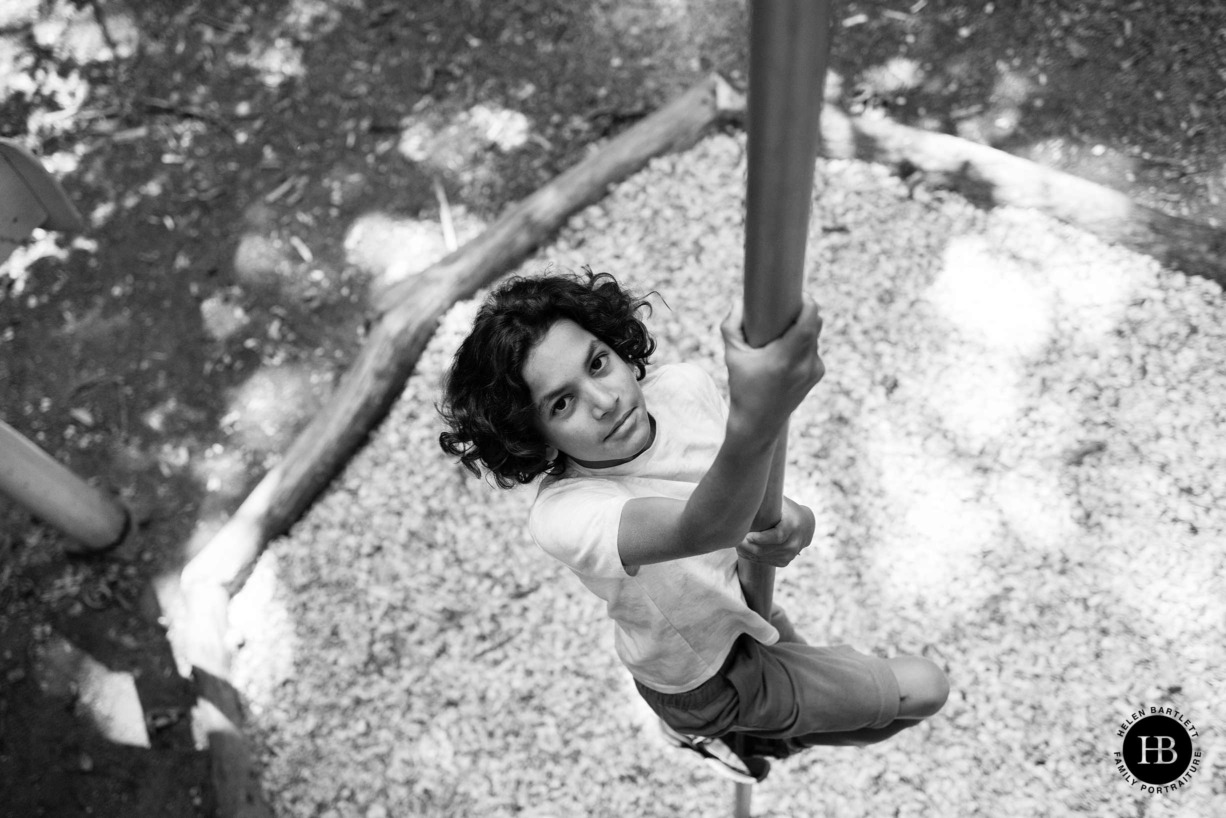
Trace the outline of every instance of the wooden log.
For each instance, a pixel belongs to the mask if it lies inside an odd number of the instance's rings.
[[[186,611],[179,633],[189,662],[197,669],[198,695],[197,721],[209,733],[215,785],[227,797],[219,799],[220,818],[264,818],[269,812],[250,770],[250,755],[242,738],[241,709],[217,706],[219,685],[228,679],[230,656],[225,643],[229,597],[241,587],[267,541],[287,529],[343,466],[396,399],[448,307],[494,281],[560,228],[571,215],[603,196],[609,186],[631,176],[660,154],[689,147],[711,126],[738,112],[739,97],[718,75],[711,75],[510,209],[486,231],[417,276],[389,287],[376,296],[378,314],[358,355],[327,404],[295,440],[280,463],[265,476],[226,524],[187,565],[181,575]]]
[[[823,155],[833,158],[855,158],[889,165],[904,175],[921,173],[925,184],[952,189],[981,206],[1006,205],[1038,210],[1111,242],[1152,257],[1168,267],[1226,285],[1226,231],[1138,204],[1119,191],[970,140],[907,126],[876,114],[851,117],[827,104],[822,118]]]

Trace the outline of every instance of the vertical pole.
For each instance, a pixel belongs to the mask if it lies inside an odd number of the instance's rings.
[[[830,43],[831,0],[749,0],[750,41],[748,108],[748,161],[743,332],[751,346],[761,346],[780,336],[800,313],[803,279],[824,86]],[[780,521],[786,448],[786,429],[779,437],[764,498],[753,524],[755,531],[772,527]],[[737,568],[749,606],[768,619],[773,602],[774,568],[740,560]],[[750,815],[752,787],[737,784],[735,816],[745,818]]]

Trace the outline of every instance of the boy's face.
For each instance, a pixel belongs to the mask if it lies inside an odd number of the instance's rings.
[[[531,394],[537,426],[548,444],[584,466],[608,466],[631,459],[651,445],[652,432],[643,395],[633,367],[627,363],[611,348],[575,322],[560,318],[528,353],[522,374]]]

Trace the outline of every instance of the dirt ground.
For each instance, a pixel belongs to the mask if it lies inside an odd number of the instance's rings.
[[[742,83],[746,45],[744,4],[730,0],[567,3],[557,0],[406,2],[291,0],[203,3],[17,0],[0,7],[0,134],[33,150],[58,177],[90,226],[83,236],[42,236],[0,268],[0,416],[61,461],[124,499],[140,523],[118,550],[88,559],[65,557],[61,535],[0,499],[0,815],[208,815],[213,809],[207,761],[190,729],[191,690],[165,639],[179,569],[234,509],[323,400],[361,342],[371,286],[423,266],[444,250],[450,226],[461,238],[712,69]],[[1226,9],[1217,4],[1052,0],[1023,4],[943,0],[878,0],[838,3],[830,75],[840,104],[852,113],[878,107],[902,121],[979,140],[1124,190],[1140,203],[1218,225],[1226,192]],[[101,723],[83,678],[111,694],[119,725]],[[145,741],[113,741],[117,729]],[[122,707],[133,686],[140,707]]]

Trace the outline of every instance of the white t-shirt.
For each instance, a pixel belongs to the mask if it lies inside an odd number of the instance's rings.
[[[591,591],[607,602],[608,614],[615,624],[615,646],[620,659],[640,682],[663,693],[680,693],[694,688],[717,673],[737,637],[744,632],[765,645],[778,641],[778,630],[747,606],[738,578],[736,549],[730,548],[695,557],[641,566],[632,576],[622,564],[617,545],[622,508],[630,498],[660,496],[686,500],[712,463],[724,438],[727,410],[714,382],[701,368],[691,364],[672,364],[653,368],[641,382],[647,411],[656,421],[656,435],[651,447],[630,462],[609,468],[591,469],[571,463],[563,475],[543,479],[529,517],[529,532],[542,549],[568,566]]]

